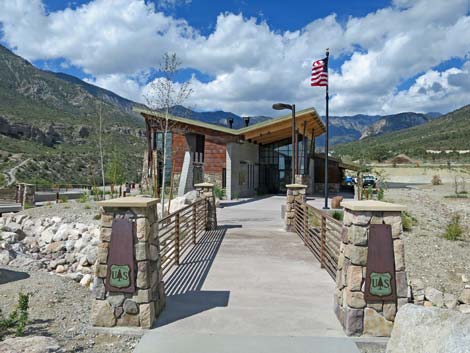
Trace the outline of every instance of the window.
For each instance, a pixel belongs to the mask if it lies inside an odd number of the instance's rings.
[[[222,188],[226,188],[226,168],[223,168],[222,171]]]
[[[196,135],[196,143],[194,157],[194,162],[204,163],[204,154],[205,136],[203,135]]]

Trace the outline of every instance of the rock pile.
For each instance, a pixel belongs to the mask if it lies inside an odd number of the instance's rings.
[[[459,311],[463,313],[470,313],[470,284],[466,284],[466,276],[462,276],[462,279],[464,286],[459,296],[449,293],[444,292],[432,287],[425,287],[424,282],[418,279],[411,281],[411,285],[414,304],[429,307],[445,308]]]
[[[92,266],[96,261],[100,230],[97,225],[89,225],[81,223],[68,223],[60,217],[36,218],[23,214],[7,214],[0,218],[0,265],[8,265],[28,270],[34,270],[43,269],[72,279],[88,288],[93,281],[93,273]]]

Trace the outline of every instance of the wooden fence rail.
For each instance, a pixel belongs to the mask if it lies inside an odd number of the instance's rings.
[[[160,246],[160,252],[162,264],[163,277],[169,272],[173,266],[179,266],[182,255],[192,246],[196,244],[199,237],[206,231],[206,227],[208,215],[208,210],[207,199],[202,198],[189,205],[184,207],[165,217],[158,221],[158,234]]]
[[[294,205],[294,228],[296,232],[320,263],[321,267],[327,271],[333,279],[336,279],[336,273],[343,230],[343,224],[328,214],[310,205],[296,201]]]

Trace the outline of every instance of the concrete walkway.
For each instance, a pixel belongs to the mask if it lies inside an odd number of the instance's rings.
[[[285,201],[285,197],[276,196],[244,202],[225,202],[218,211],[219,230],[205,234],[198,245],[187,254],[183,262],[166,281],[167,307],[160,317],[155,328],[146,333],[136,349],[135,353],[224,352],[319,352],[359,352],[352,340],[346,338],[340,325],[333,312],[333,295],[335,284],[296,235],[284,231],[280,211],[281,206]]]

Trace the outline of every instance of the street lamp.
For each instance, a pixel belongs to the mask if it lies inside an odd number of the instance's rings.
[[[277,103],[272,105],[272,108],[276,110],[283,110],[287,109],[292,111],[292,145],[293,149],[292,170],[292,174],[291,181],[293,185],[295,182],[296,167],[297,159],[297,149],[296,128],[295,106],[295,104],[294,104]]]

